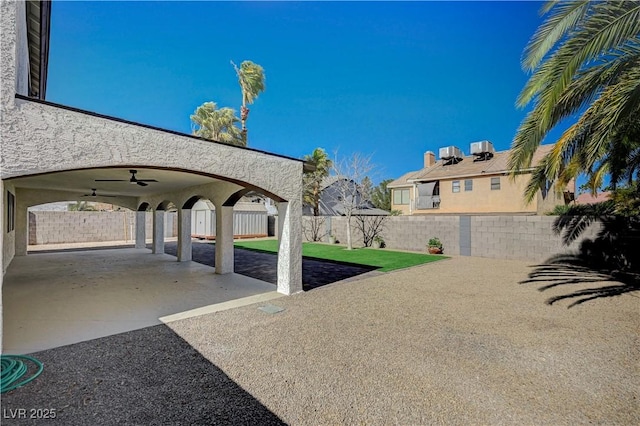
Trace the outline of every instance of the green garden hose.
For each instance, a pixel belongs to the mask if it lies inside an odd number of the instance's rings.
[[[0,393],[4,393],[10,391],[26,384],[32,381],[42,373],[44,367],[42,363],[34,358],[22,355],[0,355]],[[25,360],[29,361],[37,367],[37,371],[32,376],[20,381],[27,372],[28,370],[28,365],[23,361]]]

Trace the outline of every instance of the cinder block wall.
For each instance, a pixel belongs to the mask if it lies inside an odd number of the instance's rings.
[[[471,256],[542,261],[555,254],[571,251],[579,248],[580,242],[586,238],[594,238],[600,228],[600,224],[594,224],[582,234],[580,240],[569,246],[563,245],[561,236],[553,233],[553,223],[557,217],[554,216],[471,216]]]
[[[84,211],[78,212],[40,211],[29,212],[29,244],[46,244],[86,242],[121,241],[135,241],[135,212],[129,211],[100,212]],[[165,237],[177,237],[177,221],[175,212],[168,212],[165,219]],[[152,214],[147,212],[145,224],[147,240],[152,238]]]
[[[580,240],[567,247],[562,244],[561,236],[554,234],[552,226],[556,216],[528,216],[516,215],[482,216],[440,215],[436,216],[389,216],[382,234],[387,248],[426,252],[427,243],[430,238],[437,237],[443,243],[445,254],[495,258],[527,260],[534,262],[544,261],[553,255],[577,249],[583,239],[595,237],[600,228],[599,224],[594,224],[583,233]],[[330,220],[331,233],[342,243],[346,243],[346,218],[333,216]],[[353,246],[362,246],[362,237],[352,223]],[[309,221],[310,217],[305,217],[304,221]]]

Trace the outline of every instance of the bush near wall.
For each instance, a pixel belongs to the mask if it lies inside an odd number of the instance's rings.
[[[445,255],[466,255],[482,257],[527,260],[534,262],[544,261],[552,255],[577,249],[584,238],[594,238],[601,225],[595,224],[585,231],[580,240],[567,247],[562,244],[561,237],[553,232],[552,227],[555,217],[551,216],[499,215],[479,215],[475,216],[455,215],[433,215],[429,216],[391,216],[387,218],[385,229],[382,234],[387,248],[426,252],[426,244],[431,237],[438,237],[443,243]],[[346,229],[347,223],[345,217],[330,217],[330,232],[341,242],[346,241]],[[362,236],[357,234],[357,230],[352,227],[352,235],[354,239],[354,246],[362,245]],[[309,216],[302,219],[308,222]]]

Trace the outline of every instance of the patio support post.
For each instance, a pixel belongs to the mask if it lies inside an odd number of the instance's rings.
[[[21,204],[16,196],[15,219],[15,256],[27,256],[28,240],[28,230],[29,226],[28,221],[28,207]]]
[[[135,249],[141,249],[146,248],[146,211],[136,211],[136,224],[135,245]]]
[[[302,291],[302,208],[300,199],[296,199],[288,202],[280,202],[277,204],[278,210],[278,237],[279,241],[277,279],[277,291],[286,295],[297,293]]]
[[[234,257],[233,234],[233,206],[220,206],[216,205],[215,209],[216,219],[215,259],[215,272],[218,274],[225,274],[234,272]]]
[[[178,235],[177,260],[180,262],[192,261],[191,222],[191,209],[178,209]]]
[[[154,210],[153,217],[153,237],[152,252],[155,254],[164,254],[164,224],[165,210]]]

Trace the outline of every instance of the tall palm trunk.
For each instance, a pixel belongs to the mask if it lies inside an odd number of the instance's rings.
[[[241,118],[241,124],[242,128],[241,132],[243,141],[245,146],[247,145],[247,137],[248,131],[246,125],[246,121],[249,114],[249,109],[246,104],[252,104],[259,94],[265,90],[265,77],[263,67],[250,61],[243,61],[238,68],[232,60],[231,62],[236,72],[241,89],[242,95]]]
[[[245,100],[243,98],[243,103],[241,107],[241,121],[242,135],[242,139],[244,143],[244,146],[247,146],[248,134],[248,130],[246,126],[246,121],[248,118],[249,112],[250,110],[246,106]]]

